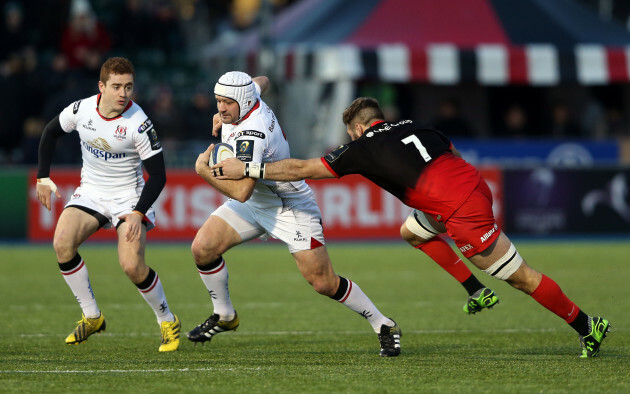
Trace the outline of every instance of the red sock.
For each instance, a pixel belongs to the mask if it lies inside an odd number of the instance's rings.
[[[565,295],[555,281],[543,275],[540,283],[534,292],[531,293],[531,297],[543,306],[555,314],[563,319],[568,323],[572,323],[577,316],[580,309]]]
[[[435,237],[418,246],[415,248],[421,250],[448,272],[461,283],[467,280],[472,274],[471,272],[465,264],[454,251],[448,243],[439,237]]]

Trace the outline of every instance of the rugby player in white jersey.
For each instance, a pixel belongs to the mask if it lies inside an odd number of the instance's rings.
[[[75,329],[66,339],[68,345],[83,343],[90,335],[106,330],[105,319],[97,304],[90,282],[86,265],[78,251],[79,246],[100,228],[115,227],[118,235],[118,258],[123,270],[155,313],[161,332],[161,344],[158,351],[173,351],[179,348],[180,323],[178,318],[170,311],[159,276],[144,263],[146,232],[155,226],[155,213],[152,206],[166,183],[165,165],[161,146],[151,121],[140,107],[130,99],[134,86],[135,72],[132,63],[125,58],[112,57],[102,65],[98,86],[100,94],[75,102],[67,107],[45,127],[40,141],[37,183],[37,198],[47,209],[51,209],[51,192],[62,198],[49,174],[57,138],[76,130],[80,137],[83,164],[80,184],[65,207],[57,223],[53,244],[60,270],[82,309],[82,317]],[[149,175],[145,185],[143,177],[143,165]]]
[[[216,180],[208,164],[212,144],[206,152],[200,154],[196,163],[196,172],[212,186],[230,199],[212,213],[197,233],[191,248],[199,273],[210,295],[214,310],[209,318],[187,334],[190,341],[203,342],[211,340],[212,336],[224,331],[235,330],[239,324],[239,318],[231,302],[228,287],[228,271],[223,255],[230,248],[258,237],[265,238],[269,236],[282,240],[287,246],[303,276],[318,293],[331,297],[366,318],[378,336],[381,348],[380,355],[384,357],[398,356],[400,352],[400,330],[396,323],[382,314],[356,283],[335,274],[325,245],[320,212],[311,189],[304,181],[294,182],[279,182],[248,178],[236,181]],[[221,139],[232,146],[237,158],[244,161],[262,163],[289,158],[289,145],[273,111],[259,97],[268,87],[270,81],[265,77],[252,78],[243,72],[232,71],[221,76],[214,90],[221,123]]]

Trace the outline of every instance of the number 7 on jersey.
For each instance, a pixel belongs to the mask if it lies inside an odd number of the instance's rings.
[[[425,161],[425,162],[429,162],[432,158],[431,157],[428,153],[426,149],[416,135],[411,135],[401,140],[406,145],[410,143],[413,143],[416,148],[420,153],[420,154]]]

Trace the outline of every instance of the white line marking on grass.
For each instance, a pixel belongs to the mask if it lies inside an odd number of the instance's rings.
[[[405,330],[405,334],[437,334],[470,333],[544,333],[566,331],[562,329],[548,328],[531,329],[529,328],[507,328],[505,329],[458,329],[436,330]],[[259,332],[253,331],[239,331],[237,336],[268,336],[291,335],[297,336],[316,335],[363,335],[371,332],[367,329],[363,331],[263,331]],[[156,336],[157,334],[152,332],[118,333],[105,333],[97,334],[104,337],[141,337]],[[37,334],[20,334],[16,336],[27,338],[34,337],[58,337],[67,335],[65,334],[47,334],[39,333]],[[1,336],[13,336],[11,335],[0,335]]]
[[[151,373],[174,372],[196,372],[219,371],[261,370],[261,367],[252,368],[242,367],[236,368],[194,368],[172,369],[154,369],[132,370],[120,370],[116,369],[104,370],[54,370],[50,371],[32,370],[0,370],[0,373],[7,374],[13,373],[32,374],[86,374],[109,373]]]

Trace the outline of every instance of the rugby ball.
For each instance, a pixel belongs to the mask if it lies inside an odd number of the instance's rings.
[[[232,146],[226,143],[217,143],[211,152],[209,160],[209,165],[212,166],[228,158],[235,157],[234,152]]]

